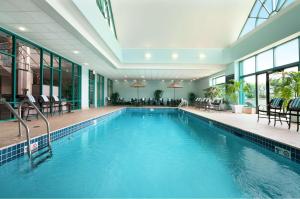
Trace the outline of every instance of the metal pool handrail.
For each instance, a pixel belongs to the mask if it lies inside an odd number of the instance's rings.
[[[29,128],[22,118],[21,117],[13,108],[5,99],[0,97],[0,104],[4,104],[10,111],[18,120],[19,126],[19,136],[21,136],[20,129],[21,128],[21,124],[23,125],[26,131],[26,135],[28,148],[27,149],[29,158],[31,158],[30,141],[30,132]]]
[[[19,114],[21,115],[21,111],[22,107],[25,103],[27,103],[33,107],[45,122],[46,124],[47,130],[47,134],[48,146],[51,150],[51,145],[50,130],[50,126],[49,122],[42,112],[38,109],[38,108],[34,103],[27,99],[26,99],[22,101],[21,102],[18,109]],[[20,124],[19,122],[19,135],[21,136]]]

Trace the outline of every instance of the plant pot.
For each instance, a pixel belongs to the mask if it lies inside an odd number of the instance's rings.
[[[242,113],[243,109],[243,105],[231,105],[232,111],[234,113]]]
[[[255,114],[256,112],[256,108],[250,107],[243,107],[243,111],[242,112],[246,114]]]

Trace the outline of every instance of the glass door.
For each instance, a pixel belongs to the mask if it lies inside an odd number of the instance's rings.
[[[267,102],[267,75],[266,73],[262,73],[264,74],[257,75],[257,105],[260,106],[260,105],[262,106],[266,106]]]

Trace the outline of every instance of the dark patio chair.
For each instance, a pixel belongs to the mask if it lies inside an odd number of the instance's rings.
[[[262,118],[268,118],[268,124],[270,124],[271,123],[271,119],[274,119],[274,126],[276,125],[276,121],[280,121],[282,125],[281,117],[283,113],[283,107],[284,99],[282,98],[274,98],[272,99],[271,99],[270,103],[265,106],[261,105],[258,106],[258,117],[257,122],[259,122],[259,119]]]
[[[300,97],[297,97],[290,101],[290,102],[287,108],[287,116],[289,117],[288,121],[289,127],[290,130],[291,124],[292,123],[296,123],[297,127],[297,131],[299,131],[299,124],[300,124],[299,120],[300,114],[299,115],[300,109]],[[296,121],[293,121],[292,116],[296,117]]]

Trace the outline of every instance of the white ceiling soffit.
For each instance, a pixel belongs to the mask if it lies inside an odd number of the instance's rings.
[[[236,40],[246,20],[255,0],[165,0],[111,0],[117,34],[122,48],[224,48],[228,46]]]

